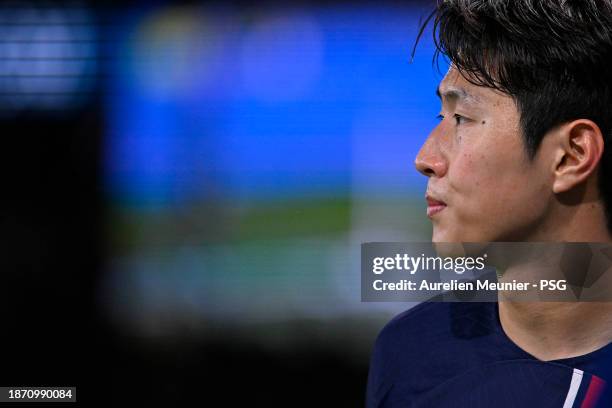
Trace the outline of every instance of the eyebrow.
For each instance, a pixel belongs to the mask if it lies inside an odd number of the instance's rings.
[[[439,99],[444,100],[444,99],[449,100],[463,100],[469,102],[479,102],[479,98],[469,93],[461,88],[457,88],[453,87],[449,88],[443,92],[440,91],[440,86],[438,86],[435,92]]]

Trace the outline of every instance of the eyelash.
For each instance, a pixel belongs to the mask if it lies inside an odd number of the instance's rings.
[[[467,118],[463,116],[458,114],[454,114],[453,117],[456,121],[456,123],[455,123],[457,126],[465,122],[467,119]],[[446,117],[440,114],[436,116],[437,119],[442,120]],[[460,122],[463,120],[464,122]]]

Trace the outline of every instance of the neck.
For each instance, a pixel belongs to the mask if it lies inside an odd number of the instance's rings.
[[[551,205],[546,218],[541,220],[532,231],[527,232],[521,241],[560,242],[612,242],[612,233],[608,228],[605,205],[601,199],[596,179],[590,179],[583,187],[561,195],[556,196],[555,200]]]
[[[538,359],[546,361],[573,357],[590,353],[612,342],[612,302],[608,301],[609,297],[599,302],[522,302],[509,300],[499,302],[499,315],[502,326],[508,337],[520,347]],[[550,219],[557,222],[545,222],[539,226],[539,233],[526,241],[571,242],[591,242],[608,243],[612,242],[612,236],[607,227],[604,205],[599,198],[592,182],[583,192],[580,200],[564,199],[560,201]],[[608,274],[609,279],[603,279],[600,283],[607,288],[611,287],[612,274]],[[529,270],[517,271],[529,275]]]
[[[499,303],[499,315],[502,326],[506,334],[515,344],[538,359],[545,361],[574,357],[592,352],[612,342],[612,302],[519,302],[505,301]]]

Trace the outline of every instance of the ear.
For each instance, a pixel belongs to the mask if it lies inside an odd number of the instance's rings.
[[[580,119],[562,125],[559,127],[557,135],[559,144],[557,150],[558,154],[556,158],[555,165],[553,189],[554,193],[559,193],[567,191],[584,182],[596,171],[602,155],[604,147],[604,141],[602,133],[598,126],[592,120]]]

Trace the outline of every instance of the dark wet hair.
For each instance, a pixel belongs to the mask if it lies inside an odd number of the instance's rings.
[[[593,120],[603,132],[605,147],[599,170],[599,190],[605,205],[609,231],[612,230],[612,117],[612,0],[440,0],[436,9],[422,28],[433,18],[433,30],[436,47],[434,59],[437,63],[440,54],[446,58],[472,83],[496,89],[509,95],[514,99],[521,116],[521,125],[526,150],[530,158],[534,157],[545,134],[555,126],[580,118]]]

